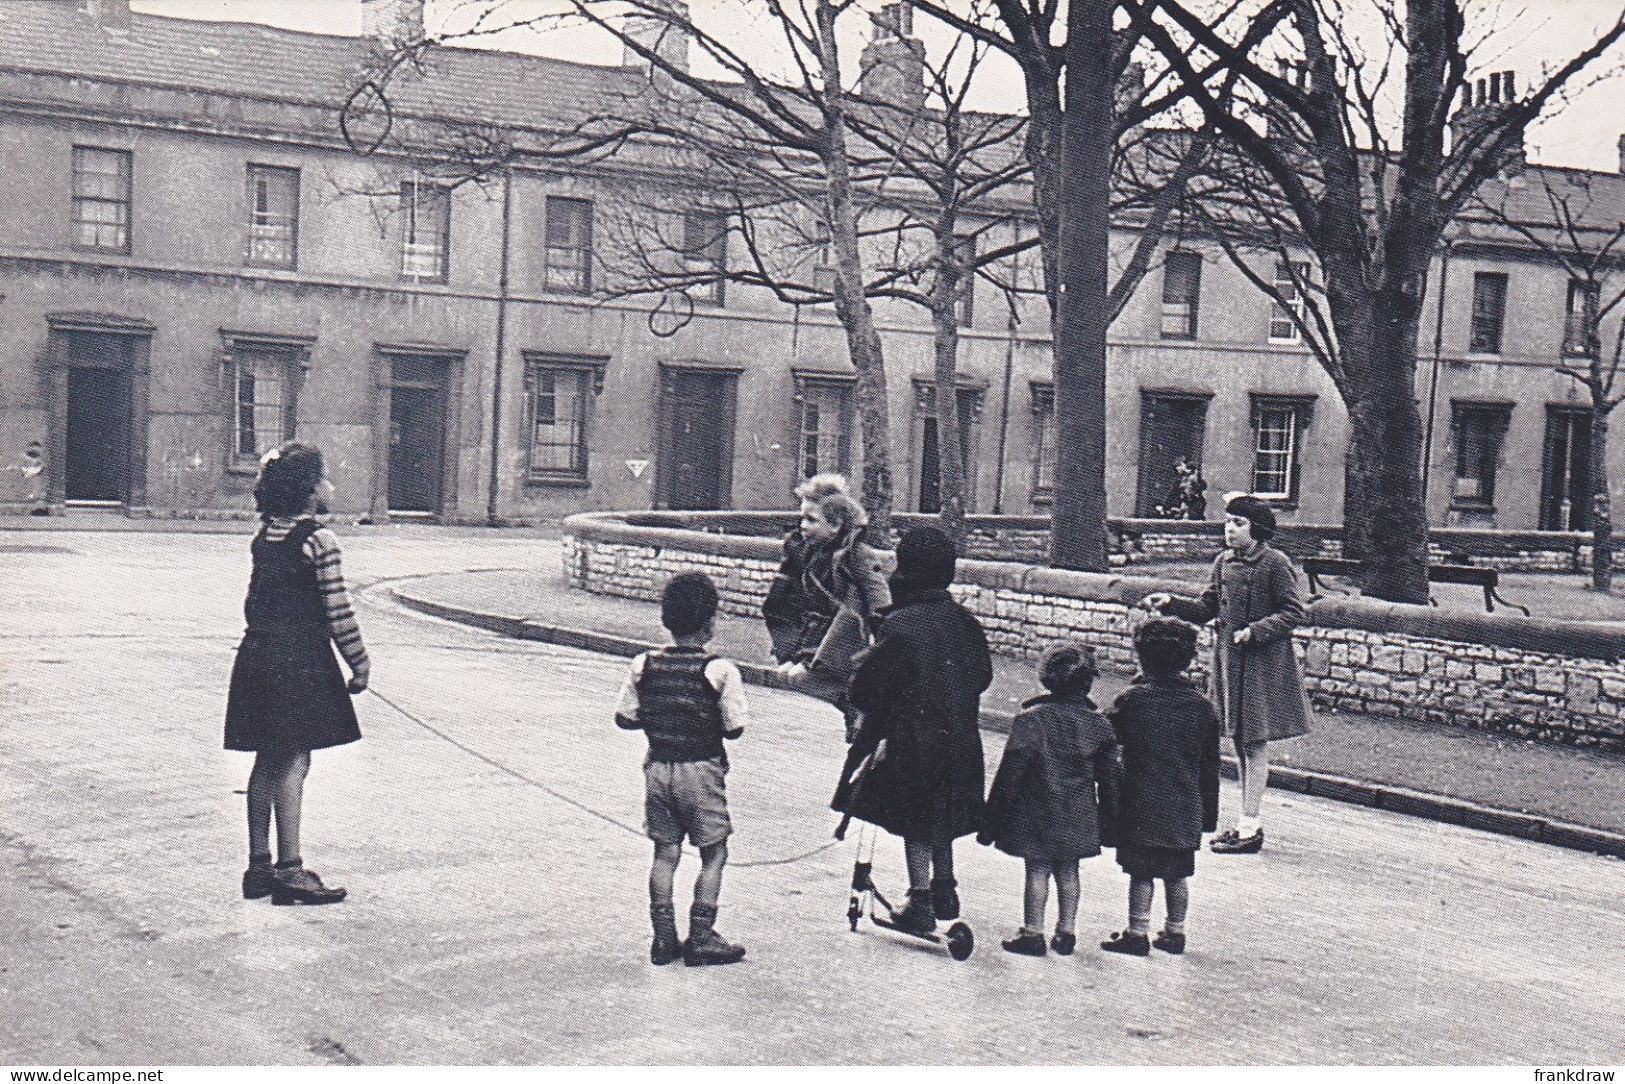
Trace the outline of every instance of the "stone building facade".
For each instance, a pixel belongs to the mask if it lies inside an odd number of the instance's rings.
[[[793,307],[729,283],[678,329],[662,327],[650,301],[606,294],[605,221],[616,169],[649,169],[647,157],[574,168],[521,161],[503,176],[446,192],[403,159],[357,156],[340,137],[337,112],[376,53],[377,40],[142,15],[117,2],[0,0],[0,322],[0,510],[27,511],[110,505],[144,515],[232,515],[247,511],[257,455],[294,434],[326,449],[343,514],[466,522],[545,520],[588,509],[785,507],[795,481],[812,468],[850,469],[858,452],[851,368],[830,306]],[[1346,419],[1334,388],[1274,305],[1217,251],[1193,240],[1159,262],[1115,325],[1108,384],[1110,509],[1114,516],[1146,515],[1168,502],[1180,458],[1201,467],[1212,493],[1244,488],[1277,493],[1284,520],[1323,524],[1339,518]],[[1587,501],[1572,382],[1555,371],[1564,349],[1568,274],[1499,236],[1461,235],[1430,284],[1441,303],[1439,360],[1425,360],[1420,398],[1435,401],[1429,514],[1435,524],[1521,529],[1581,526]],[[1055,450],[1046,311],[977,282],[961,328],[960,387],[974,513],[1042,514]],[[506,53],[440,49],[401,107],[419,117],[473,119],[519,133],[549,130],[638,95],[648,73]],[[899,509],[930,510],[935,499],[931,321],[922,310],[883,300],[875,308],[886,350]],[[369,0],[369,33],[388,37],[418,18],[411,0]],[[704,237],[693,257],[728,261],[733,240],[696,211],[679,228]],[[1620,219],[1625,180],[1588,174],[1594,217]]]

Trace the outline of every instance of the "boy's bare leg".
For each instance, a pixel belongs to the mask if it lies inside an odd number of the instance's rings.
[[[681,859],[682,848],[680,843],[670,843],[656,842],[654,846],[654,856],[649,875],[649,888],[651,905],[673,906],[674,881],[675,874]]]
[[[1025,884],[1023,933],[1043,934],[1050,878],[1053,871],[1049,863],[1034,859],[1027,859],[1025,865],[1026,873]]]
[[[702,865],[696,880],[694,892],[694,905],[715,908],[719,901],[723,875],[728,857],[727,842],[723,841],[700,849]]]

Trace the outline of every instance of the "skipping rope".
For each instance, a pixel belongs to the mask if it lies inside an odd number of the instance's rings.
[[[393,700],[369,686],[366,691],[404,718],[432,735],[484,764],[577,810],[635,836],[645,838],[644,831],[577,800],[485,754],[463,742],[398,704]],[[730,866],[741,868],[782,866],[794,864],[818,855],[838,845],[838,841],[831,841],[799,854],[784,858],[729,862]]]

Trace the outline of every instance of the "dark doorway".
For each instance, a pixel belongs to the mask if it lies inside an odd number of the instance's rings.
[[[67,374],[65,482],[65,496],[68,501],[118,503],[128,500],[130,395],[128,371],[122,367],[71,368]],[[87,347],[123,354],[116,339],[111,344],[91,343]],[[77,355],[81,344],[76,340],[74,348]]]
[[[388,510],[393,513],[438,514],[441,508],[444,465],[445,419],[441,366],[414,361],[395,361],[390,410],[390,444],[388,474]]]
[[[1540,530],[1583,531],[1590,529],[1593,491],[1590,464],[1590,411],[1582,408],[1548,406],[1543,458]]]
[[[1204,442],[1207,397],[1187,394],[1144,392],[1142,396],[1142,406],[1136,516],[1144,518],[1159,517],[1158,507],[1166,505],[1180,478],[1175,466],[1182,458],[1189,466],[1200,469]]]
[[[922,397],[917,391],[917,410],[931,411],[920,416],[917,510],[925,514],[938,514],[941,510],[941,487],[940,432],[934,412],[934,388],[923,389],[930,395]],[[980,396],[979,389],[961,389],[956,394],[962,467],[964,474],[964,507],[968,514],[973,504],[975,468],[973,429]]]
[[[662,399],[661,465],[659,502],[663,507],[681,510],[716,510],[728,507],[731,500],[731,475],[736,375],[730,372],[668,369],[663,378]]]

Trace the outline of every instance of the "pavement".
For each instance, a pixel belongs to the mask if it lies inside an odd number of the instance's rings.
[[[1617,856],[1625,856],[1625,756],[1483,731],[1418,724],[1389,717],[1316,711],[1309,736],[1273,745],[1272,786]],[[540,570],[491,570],[412,579],[391,585],[395,599],[420,611],[518,637],[619,654],[643,651],[661,641],[658,604],[570,590],[558,563]],[[748,680],[783,687],[773,674],[769,640],[761,621],[724,615],[711,649],[744,663]],[[984,728],[1004,732],[1022,701],[1041,691],[1031,662],[996,655],[994,685],[983,698]],[[1107,705],[1127,684],[1128,676],[1108,672],[1096,683],[1096,701]],[[556,543],[538,541],[538,552],[549,555]]]
[[[1296,792],[1266,796],[1271,846],[1256,858],[1199,857],[1187,955],[1140,960],[1101,954],[1092,942],[1123,923],[1127,881],[1108,856],[1084,862],[1079,955],[1031,961],[997,949],[1020,918],[1021,865],[989,849],[960,844],[960,888],[980,945],[967,963],[844,919],[853,850],[831,841],[827,797],[844,749],[835,712],[794,693],[752,689],[753,726],[733,748],[729,786],[736,829],[719,927],[751,950],[740,966],[699,970],[648,966],[639,740],[608,723],[624,660],[553,644],[514,639],[402,609],[391,590],[558,568],[555,546],[517,533],[376,529],[344,531],[345,561],[374,663],[374,690],[357,701],[365,740],[316,754],[305,803],[305,859],[352,896],[336,908],[280,908],[239,898],[247,757],[220,750],[222,709],[248,571],[247,525],[237,533],[0,530],[0,962],[0,1065],[649,1064],[1618,1064],[1625,1060],[1625,964],[1625,862]],[[889,889],[901,881],[901,847],[882,840],[875,875]],[[680,900],[698,863],[680,870]],[[1002,738],[986,735],[990,764]]]

